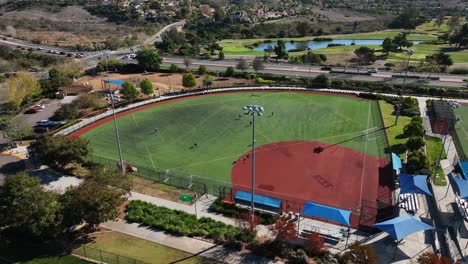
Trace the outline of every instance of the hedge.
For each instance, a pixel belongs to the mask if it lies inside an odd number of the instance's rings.
[[[161,207],[139,200],[133,200],[128,205],[126,209],[126,218],[128,221],[137,223],[168,232],[177,235],[193,237],[204,237],[213,239],[222,242],[230,240],[238,240],[244,242],[249,242],[254,238],[248,235],[240,228],[236,227],[205,217],[197,219],[196,216],[179,210],[173,210],[165,207]]]
[[[236,206],[235,204],[231,204],[225,203],[221,198],[217,198],[211,205],[209,209],[210,211],[218,213],[228,217],[232,217],[236,218],[248,213],[249,213],[250,209]],[[263,212],[256,211],[255,214],[260,220],[260,224],[269,225],[273,224],[276,220],[278,216],[276,215]]]

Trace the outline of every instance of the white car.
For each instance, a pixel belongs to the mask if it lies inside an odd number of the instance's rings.
[[[378,69],[370,69],[366,72],[371,73],[378,73]]]
[[[54,121],[46,120],[42,120],[40,121],[39,121],[35,124],[38,126],[44,126],[42,127],[51,126],[55,124],[55,122]]]
[[[45,108],[45,106],[43,105],[35,105],[33,108],[40,110],[46,109]]]

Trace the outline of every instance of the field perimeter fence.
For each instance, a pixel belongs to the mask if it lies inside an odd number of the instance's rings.
[[[146,262],[140,261],[132,258],[126,257],[109,252],[89,247],[85,246],[82,246],[72,251],[73,254],[104,263],[111,264],[149,264]]]
[[[131,165],[136,167],[137,171],[133,172],[134,175],[153,181],[153,182],[165,184],[179,188],[187,189],[200,194],[208,194],[224,198],[231,192],[231,186],[227,183],[195,175],[191,175],[182,171],[170,170],[166,170],[155,168],[147,167],[130,163]],[[92,159],[94,162],[112,167],[117,166],[118,161],[111,159],[93,155]]]

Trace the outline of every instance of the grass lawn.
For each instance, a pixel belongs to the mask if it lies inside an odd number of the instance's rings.
[[[460,141],[460,143],[466,156],[467,153],[468,155],[468,106],[463,105],[459,108],[455,108],[454,111],[456,116],[460,118],[460,123],[456,125],[456,132]]]
[[[192,98],[153,107],[118,118],[119,130],[124,160],[138,167],[152,167],[169,172],[203,176],[205,182],[213,179],[229,185],[232,165],[242,154],[250,150],[252,128],[249,124],[251,118],[243,115],[242,107],[251,104],[258,104],[265,108],[264,116],[256,118],[257,146],[277,142],[295,140],[335,143],[364,152],[364,140],[348,140],[362,135],[362,131],[368,128],[381,128],[381,121],[374,119],[372,114],[377,112],[377,102],[355,98],[307,93],[265,92],[256,93],[246,92],[244,93],[222,94]],[[95,155],[114,160],[118,158],[114,135],[113,122],[108,122],[84,134],[91,142]],[[379,145],[374,140],[367,143],[367,154],[379,157]]]
[[[216,263],[216,262],[199,257],[191,257],[193,254],[141,239],[135,237],[112,231],[98,234],[93,236],[94,240],[86,245],[87,256],[93,259],[100,260],[102,254],[103,258],[103,261],[109,264],[128,263],[135,263],[130,261],[122,261],[126,259],[119,257],[119,263],[116,256],[117,255],[144,262],[154,264],[170,263],[193,264],[201,264]],[[76,249],[76,254],[83,255],[83,248]],[[102,252],[98,253],[100,249]]]
[[[442,139],[436,137],[432,137],[426,136],[425,141],[428,161],[430,165],[433,170],[436,168],[436,163],[439,157],[443,142]],[[446,186],[447,182],[444,174],[442,170],[439,165],[439,168],[436,176],[433,182],[437,185],[442,186]],[[446,154],[444,150],[442,154],[442,159],[446,159]]]
[[[50,252],[54,248],[47,248],[51,245],[26,245],[22,243],[21,245],[7,244],[0,243],[0,263],[11,263],[34,264],[89,264],[89,262],[80,259],[72,256],[59,256],[59,254],[55,252]]]
[[[390,150],[397,154],[401,154],[405,153],[406,149],[405,145],[407,140],[406,138],[402,138],[403,130],[404,126],[405,126],[410,122],[411,118],[406,116],[400,116],[396,125],[395,124],[395,116],[393,115],[394,109],[393,105],[384,101],[379,101],[383,116],[384,126],[387,127],[386,131],[389,142]]]

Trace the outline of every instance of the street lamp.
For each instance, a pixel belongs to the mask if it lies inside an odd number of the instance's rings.
[[[243,107],[244,113],[246,115],[251,115],[252,117],[252,162],[251,189],[252,187],[251,194],[251,213],[252,225],[254,222],[255,217],[254,214],[254,195],[255,173],[255,117],[256,115],[260,116],[263,115],[264,109],[262,106],[254,105],[248,105]]]
[[[402,93],[405,89],[406,87],[406,83],[408,68],[409,68],[410,58],[414,53],[414,51],[410,49],[406,52],[408,56],[408,58],[407,63],[405,68],[405,72],[402,89],[400,96],[400,102],[397,108],[396,114],[395,125],[397,124],[401,109],[402,105],[403,98]]]
[[[111,86],[109,73],[108,66],[109,57],[110,56],[106,55],[106,67],[107,75],[108,91],[110,95],[110,98],[113,116],[114,123],[115,133],[117,144],[119,154],[120,164],[123,174],[125,174],[125,168],[123,162],[123,158],[121,148],[120,140],[117,123],[115,110],[113,93],[111,91]]]

